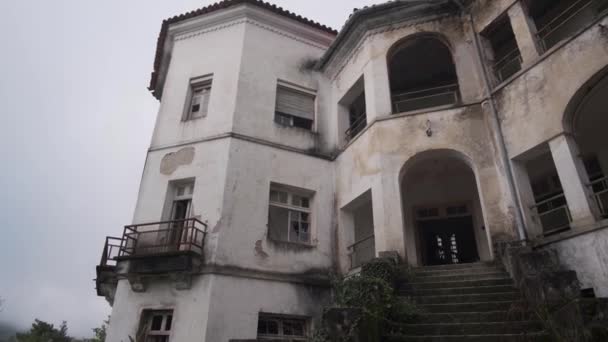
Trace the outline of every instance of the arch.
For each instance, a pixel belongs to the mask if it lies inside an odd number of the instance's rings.
[[[406,253],[411,263],[415,265],[437,263],[433,256],[437,246],[432,247],[434,239],[428,234],[437,234],[446,242],[446,236],[452,236],[459,241],[452,243],[463,247],[455,262],[471,262],[481,260],[492,260],[488,231],[485,227],[485,218],[482,197],[476,169],[471,158],[462,152],[452,149],[434,149],[420,152],[408,159],[401,168],[399,175],[399,185]],[[428,210],[434,212],[427,217],[420,216]]]
[[[450,44],[444,36],[436,33],[420,33],[405,37],[392,45],[387,54],[387,61],[393,113],[398,113],[454,104],[459,101],[459,93],[458,78]]]
[[[577,154],[582,161],[586,173],[583,177],[583,182],[589,185],[596,203],[603,217],[608,219],[608,138],[605,131],[608,126],[608,114],[606,110],[608,106],[608,66],[606,66],[587,81],[574,95],[567,105],[563,120],[564,130],[573,136],[578,149]]]
[[[567,133],[575,134],[576,126],[575,122],[581,108],[605,82],[608,82],[608,65],[607,65],[597,72],[578,89],[567,104],[562,121],[564,129]]]

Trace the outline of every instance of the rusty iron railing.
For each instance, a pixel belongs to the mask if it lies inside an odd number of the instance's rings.
[[[364,113],[358,117],[350,126],[345,132],[345,138],[347,142],[351,140],[360,132],[367,126],[366,114]]]
[[[107,236],[105,243],[100,262],[100,265],[105,266],[116,266],[116,261],[114,260],[118,257],[120,250],[122,239],[120,238]]]
[[[435,107],[457,103],[459,98],[458,84],[452,84],[448,85],[425,89],[392,94],[393,113],[399,113]]]
[[[166,221],[129,225],[124,227],[122,238],[111,237],[107,237],[104,247],[100,265],[103,266],[111,266],[115,265],[117,259],[125,257],[152,256],[175,252],[191,252],[202,255],[207,231],[207,225],[203,222],[195,218],[189,218],[189,219]]]
[[[608,177],[603,177],[598,179],[591,181],[588,185],[593,192],[596,201],[601,213],[604,217],[608,216]]]
[[[351,270],[360,266],[364,263],[371,260],[375,257],[375,238],[374,234],[371,235],[359,240],[353,244],[347,247],[349,254],[351,265]]]
[[[529,208],[537,215],[542,226],[544,235],[549,235],[569,229],[572,221],[571,215],[564,194],[562,193],[538,202]]]
[[[512,51],[506,54],[499,60],[495,62],[493,66],[494,70],[499,82],[502,82],[519,71],[522,65],[522,58],[519,49],[516,48]]]
[[[598,18],[608,7],[605,0],[579,0],[574,2],[557,14],[550,20],[540,28],[537,31],[538,42],[541,44],[541,48],[546,51],[563,39],[566,38],[580,29],[590,20]],[[576,22],[581,19],[589,19],[578,22]]]

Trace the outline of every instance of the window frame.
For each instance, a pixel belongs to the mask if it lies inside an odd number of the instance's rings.
[[[174,324],[175,322],[174,315],[174,311],[171,309],[162,309],[160,310],[144,310],[141,317],[142,317],[140,325],[142,331],[144,335],[143,341],[146,342],[151,338],[160,337],[166,337],[166,341],[170,342]],[[152,330],[153,322],[154,318],[160,316],[162,317],[160,326],[161,330]],[[167,321],[170,321],[170,326],[167,331]]]
[[[268,228],[268,235],[271,239],[279,242],[299,244],[310,246],[313,246],[313,207],[313,202],[314,192],[306,190],[293,188],[272,183],[269,189],[268,202],[268,220],[267,224]],[[271,207],[279,208],[287,210],[287,225],[281,229],[283,233],[285,228],[287,230],[286,239],[280,239],[272,237],[271,230],[270,213]],[[307,240],[303,241],[300,237],[292,240],[291,235],[292,222],[296,222],[297,220],[299,229],[301,230],[301,224],[304,223],[308,224],[307,233]],[[272,200],[272,192],[282,193],[286,194],[286,202],[276,201]],[[308,206],[306,207],[293,204],[294,197],[299,197],[308,201]],[[307,214],[308,218],[306,221],[302,220],[301,216],[296,220],[292,220],[292,212],[296,212],[299,214]]]
[[[204,76],[196,77],[189,80],[188,92],[186,97],[186,101],[182,117],[182,122],[186,122],[204,118],[208,116],[208,112],[212,89],[212,75],[206,75]],[[193,116],[192,107],[195,94],[197,90],[208,90],[206,105],[205,103],[205,108],[199,108],[200,115]]]
[[[277,84],[275,88],[275,93],[274,114],[273,119],[274,123],[283,127],[287,127],[306,130],[312,132],[316,132],[318,105],[318,94],[316,90],[298,85],[294,83],[280,80],[277,80]],[[277,102],[280,87],[292,92],[299,93],[303,95],[312,97],[313,103],[313,111],[311,114],[312,119],[311,120],[310,128],[306,128],[294,124],[297,119],[303,120],[309,120],[289,113],[285,113],[277,110]],[[281,122],[285,120],[289,120],[289,123]]]
[[[256,335],[258,341],[272,341],[295,342],[306,342],[310,337],[310,318],[308,317],[285,315],[277,314],[259,313],[258,318],[258,331]],[[259,325],[262,320],[269,321],[276,321],[278,333],[276,335],[268,334],[259,334]],[[303,335],[285,335],[284,330],[284,324],[287,322],[298,322],[303,324]]]

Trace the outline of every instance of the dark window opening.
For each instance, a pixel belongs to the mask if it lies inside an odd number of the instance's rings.
[[[482,35],[486,40],[491,50],[491,54],[490,58],[493,70],[496,77],[499,82],[503,81],[514,74],[521,70],[522,62],[521,56],[512,27],[508,15],[498,19],[487,28]]]
[[[307,319],[293,318],[285,316],[277,315],[260,314],[258,322],[258,330],[257,328],[258,341],[284,341],[288,342],[303,341],[307,341]]]
[[[137,341],[150,342],[169,342],[170,338],[172,322],[173,311],[168,310],[168,311],[145,310],[142,315],[139,330],[137,334]]]
[[[398,45],[390,55],[389,60],[389,72],[393,109],[393,113],[399,113],[458,103],[459,97],[458,82],[455,65],[449,48],[437,38],[429,37],[422,37],[417,39],[409,40]]]
[[[349,111],[349,127],[345,134],[347,140],[351,140],[367,126],[366,113],[366,107],[365,94],[363,91],[351,104],[348,109]]]
[[[275,115],[275,122],[281,125],[285,126],[302,128],[308,130],[312,130],[313,122],[312,120],[294,116],[287,114],[276,112]]]

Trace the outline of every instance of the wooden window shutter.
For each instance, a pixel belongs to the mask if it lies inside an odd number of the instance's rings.
[[[315,97],[314,95],[295,90],[282,86],[278,86],[277,91],[276,108],[276,112],[314,121]]]

